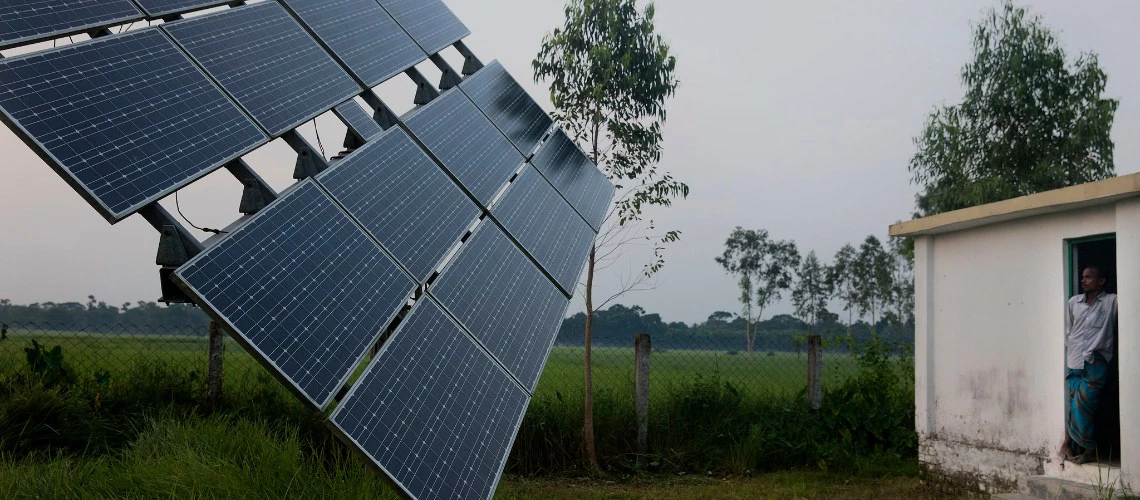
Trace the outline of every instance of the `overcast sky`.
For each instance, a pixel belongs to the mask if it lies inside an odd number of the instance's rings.
[[[970,24],[997,1],[955,1],[787,2],[658,0],[657,29],[672,45],[681,86],[668,108],[663,168],[691,186],[690,198],[652,214],[660,228],[682,230],[683,239],[666,250],[668,262],[655,289],[623,297],[619,302],[640,305],[670,321],[700,321],[716,310],[738,311],[736,283],[713,262],[734,226],[769,230],[775,238],[795,240],[803,253],[813,249],[827,262],[839,247],[873,234],[885,239],[888,225],[911,214],[915,190],[905,167],[914,150],[912,141],[933,105],[960,100],[959,69],[970,55]],[[154,259],[158,234],[136,215],[113,226],[108,224],[11,132],[0,126],[0,295],[17,303],[83,301],[90,293],[111,304],[157,299],[160,291]],[[1140,171],[1140,65],[1136,64],[1140,3],[1129,0],[1086,2],[1051,0],[1026,4],[1056,30],[1069,55],[1093,50],[1109,77],[1107,94],[1121,101],[1113,127],[1117,174]],[[482,60],[498,59],[549,110],[546,87],[533,83],[529,65],[545,33],[563,22],[561,0],[450,0],[446,1],[472,31],[467,43]],[[180,194],[182,211],[197,225],[224,226],[234,219],[241,188],[224,170],[195,183]],[[278,189],[290,184],[294,158],[288,148],[276,142],[245,158]],[[598,278],[605,288],[642,264],[644,256],[633,254],[626,264],[609,269]],[[317,121],[326,147],[339,142],[344,130],[330,115]],[[787,312],[787,304],[769,312]],[[303,133],[314,139],[311,125]]]

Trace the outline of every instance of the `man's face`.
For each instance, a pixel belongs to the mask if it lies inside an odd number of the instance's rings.
[[[1081,287],[1084,292],[1094,294],[1100,291],[1104,283],[1104,279],[1101,278],[1097,270],[1093,268],[1087,268],[1083,270],[1081,277]]]

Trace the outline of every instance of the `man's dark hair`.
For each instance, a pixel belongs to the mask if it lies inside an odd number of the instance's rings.
[[[1089,264],[1084,266],[1083,270],[1089,270],[1091,269],[1096,271],[1098,279],[1107,279],[1102,266],[1098,264]]]

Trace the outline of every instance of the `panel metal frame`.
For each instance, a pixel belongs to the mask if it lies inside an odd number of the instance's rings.
[[[357,380],[363,379],[374,370],[379,361],[392,344],[393,340],[402,333],[410,318],[416,313],[422,303],[429,301],[438,308],[477,349],[519,389],[523,392],[527,403],[522,412],[518,415],[510,441],[498,463],[498,474],[500,480],[510,453],[517,438],[519,430],[533,398],[533,392],[525,388],[470,332],[436,299],[425,293],[414,305],[404,320],[388,338],[379,351],[375,354]],[[382,470],[387,479],[397,486],[402,492],[414,498],[408,491],[407,487],[398,481],[392,473],[385,466],[374,460],[364,450],[363,446],[349,435],[335,423],[335,417],[343,406],[338,404],[325,423],[339,438],[364,454],[364,458]],[[352,398],[361,383],[355,383],[341,400],[346,401]],[[486,498],[492,499],[495,493],[493,489]]]
[[[291,11],[275,0],[268,0],[264,2],[248,4],[198,17],[184,19],[179,22],[189,22],[206,17],[223,15],[244,8],[252,8],[269,3],[275,4],[285,12],[287,18],[297,26],[303,34],[313,41],[332,62],[338,66],[341,70],[357,87],[352,93],[339,97],[333,105],[318,112],[285,127],[285,132],[275,135],[270,131],[256,118],[252,112],[248,109],[212,75],[205,69],[205,65],[195,58],[189,49],[180,44],[175,37],[166,31],[165,25],[156,26],[162,29],[164,33],[186,56],[190,58],[199,69],[235,104],[250,117],[253,122],[270,138],[282,137],[306,123],[327,112],[337,105],[355,97],[365,90],[351,73],[337,59],[333,57],[328,49],[314,37],[304,25],[298,21]]]
[[[442,276],[459,262],[459,255],[470,247],[468,245],[478,232],[486,229],[485,225],[492,225],[504,234],[508,239],[537,270],[546,278],[567,298],[565,306],[560,314],[559,327],[563,323],[571,302],[570,298],[551,277],[519,244],[498,222],[493,220],[488,215],[468,236],[454,257],[450,259],[440,272],[438,276]],[[535,388],[529,388],[510,371],[503,362],[497,359],[486,345],[482,343],[467,325],[438,298],[434,296],[430,283],[424,296],[430,296],[434,302],[480,346],[490,356],[525,390],[532,395],[541,377],[541,372],[545,367],[558,336],[558,331],[554,332],[545,350],[545,354],[540,364],[539,376],[535,381]]]
[[[6,49],[74,35],[93,32],[110,27],[138,21],[145,19],[145,14],[133,1],[127,0],[128,4],[135,9],[138,15],[121,18],[117,18],[96,22],[90,23],[72,28],[23,37],[7,41],[0,41],[0,49]]]
[[[315,29],[309,26],[287,1],[278,1],[294,19],[333,59],[354,81],[368,92],[373,88],[396,77],[428,59],[429,55],[425,53],[424,57],[411,66],[400,71],[378,82],[373,83],[365,81],[357,75],[347,63],[317,34]],[[379,2],[375,2],[384,13],[405,33],[415,46],[423,53],[423,49],[411,36]]]
[[[82,44],[95,44],[156,29],[186,60],[197,71],[221,93],[244,116],[252,122],[263,135],[263,140],[220,162],[203,169],[201,172],[173,185],[121,212],[115,213],[100,200],[77,179],[73,177],[63,164],[11,116],[4,109],[0,108],[0,121],[6,125],[30,148],[110,223],[114,224],[130,216],[149,204],[157,201],[215,171],[230,162],[243,156],[269,142],[270,138],[259,124],[214,81],[168,34],[156,27],[145,28],[145,29],[101,37]],[[28,57],[38,56],[76,47],[69,45],[4,59],[4,63]]]
[[[325,401],[321,402],[316,401],[307,395],[296,382],[292,381],[268,355],[242,335],[228,318],[216,312],[219,309],[198,290],[176,272],[171,275],[171,280],[196,302],[207,305],[201,309],[226,329],[232,338],[248,352],[297,398],[318,411],[324,411],[336,398],[338,391],[333,391]],[[276,200],[256,214],[249,217],[229,233],[225,235],[227,239],[247,227],[253,222],[271,212],[273,207],[302,187],[311,184],[313,188],[348,219],[358,231],[363,231],[355,220],[312,179],[307,179],[293,185]],[[376,331],[367,345],[375,345],[402,309],[396,307],[386,318],[381,328]],[[343,388],[360,364],[369,353],[370,349],[366,348],[355,358],[352,367],[337,383],[336,387]],[[408,291],[407,297],[410,301],[419,287],[418,281],[411,279],[397,262],[397,267],[412,286]],[[391,261],[391,255],[376,243],[370,235],[364,233],[365,238]],[[181,269],[208,256],[209,252],[203,251],[183,265]]]
[[[216,7],[229,4],[230,5],[243,2],[245,0],[210,0],[198,2],[196,5],[180,8],[176,8],[160,11],[151,11],[139,0],[131,0],[136,5],[138,9],[146,15],[147,19],[161,19],[169,17],[173,15]]]

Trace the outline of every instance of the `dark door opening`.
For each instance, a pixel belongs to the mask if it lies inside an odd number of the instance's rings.
[[[1106,278],[1105,292],[1117,294],[1116,269],[1116,237],[1114,233],[1069,241],[1068,284],[1069,296],[1080,294],[1080,275],[1085,266],[1095,265],[1102,269]],[[1117,342],[1114,341],[1114,352],[1110,363],[1108,380],[1102,392],[1095,421],[1098,451],[1101,462],[1120,463],[1120,423]]]

